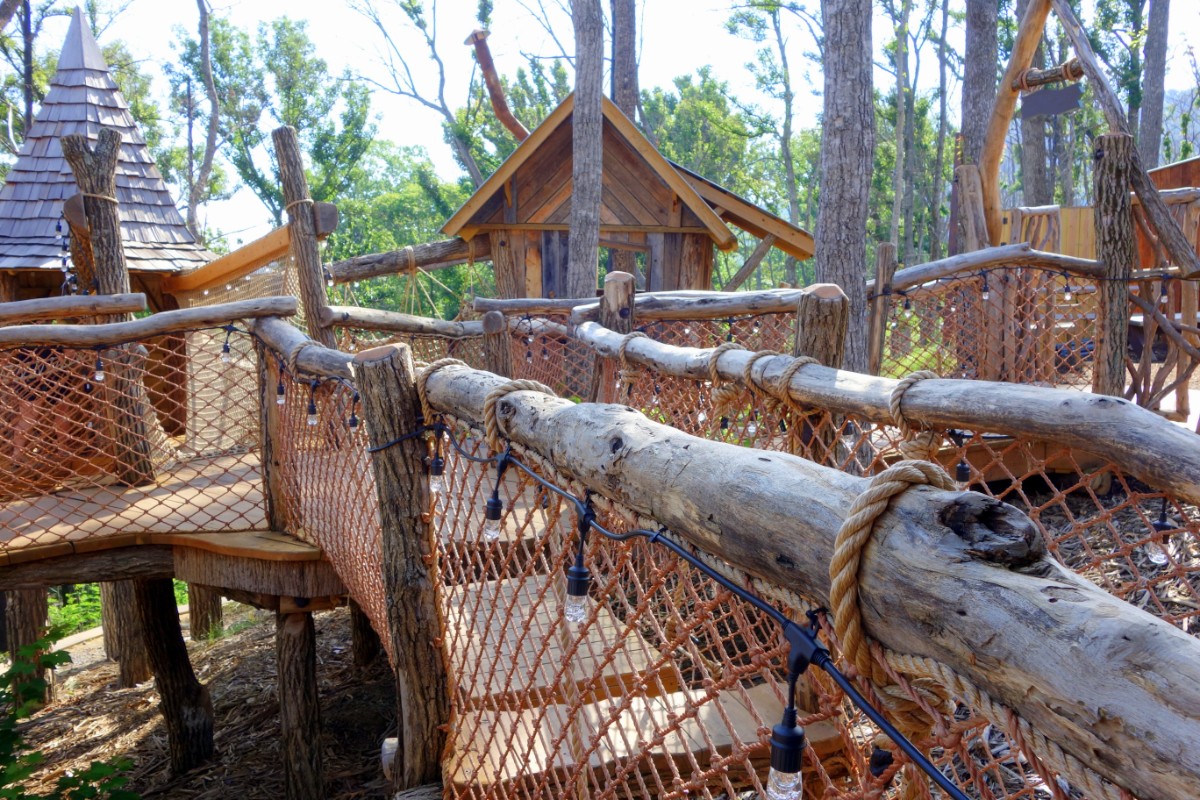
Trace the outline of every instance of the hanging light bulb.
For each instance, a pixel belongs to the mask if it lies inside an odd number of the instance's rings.
[[[226,336],[222,348],[220,359],[223,364],[231,364],[233,360],[231,350],[230,338],[233,331],[235,330],[232,325],[227,325],[225,328]]]
[[[903,312],[905,319],[909,319],[913,316],[913,312],[912,308],[911,301],[908,297],[905,297],[903,308]]]
[[[753,412],[750,420],[746,427],[745,432],[747,436],[753,437],[757,435],[758,427],[756,420],[756,412]]]
[[[445,492],[445,460],[440,454],[436,454],[429,459],[429,488],[431,493],[435,496],[439,496]]]
[[[501,535],[501,520],[503,509],[503,504],[499,497],[498,488],[496,488],[486,502],[485,511],[485,519],[482,531],[485,541],[497,541]]]
[[[360,420],[356,412],[360,397],[359,393],[355,391],[352,396],[352,400],[351,413],[347,423],[349,428],[353,431],[359,427]]]
[[[592,580],[588,568],[584,565],[582,553],[578,553],[575,563],[567,570],[567,594],[563,608],[563,618],[572,625],[580,625],[588,618],[588,591]]]
[[[61,238],[63,233],[62,216],[56,222],[55,229],[57,237]]]
[[[781,722],[773,727],[771,739],[771,762],[766,789],[766,800],[800,800],[802,793],[802,771],[803,753],[806,743],[805,730],[797,724],[797,713],[793,703],[784,710]]]
[[[1071,302],[1073,295],[1072,288],[1070,284],[1069,274],[1064,270],[1061,274],[1064,282],[1063,289],[1063,297],[1065,302]]]
[[[285,388],[281,377],[280,376],[276,391],[276,399],[275,401],[277,405],[282,406],[285,404]]]
[[[309,426],[316,426],[319,422],[318,410],[315,401],[315,390],[317,385],[317,381],[313,380],[310,386],[310,395],[307,408],[306,424]]]
[[[93,380],[97,383],[103,383],[106,378],[104,365],[99,354],[97,354],[94,370]]]
[[[531,350],[527,350],[525,355],[525,359],[527,363],[533,363],[533,355]]]
[[[966,459],[965,454],[961,460],[957,463],[955,471],[955,480],[957,485],[960,490],[966,490],[969,485],[971,474],[971,468],[969,463]]]
[[[63,255],[61,259],[61,264],[60,268],[63,273],[67,273],[70,269],[67,256]]]
[[[981,297],[983,301],[988,301],[990,297],[989,285],[988,284],[987,273],[982,273],[982,287]]]
[[[328,270],[324,270],[324,275],[326,283],[327,288],[333,288],[334,284],[333,278],[331,274]]]
[[[1159,300],[1159,305],[1166,305],[1169,300],[1169,292],[1168,283],[1170,276],[1165,274],[1162,279]]]

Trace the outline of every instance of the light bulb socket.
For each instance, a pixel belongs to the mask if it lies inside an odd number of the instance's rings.
[[[348,420],[348,427],[351,429],[355,429],[359,426],[360,422],[359,418],[356,413],[352,412]]]
[[[965,459],[959,461],[956,466],[955,479],[959,484],[966,484],[970,481],[971,473],[971,468],[969,463]]]
[[[445,471],[445,459],[439,455],[434,455],[429,459],[428,466],[429,475],[433,477],[440,477],[444,475]],[[495,519],[499,519],[498,515]]]
[[[583,597],[587,596],[592,580],[590,570],[582,564],[582,557],[577,562],[567,569],[567,597]]]
[[[869,759],[869,770],[872,776],[877,778],[881,776],[891,767],[894,762],[894,757],[891,751],[875,745],[873,750]]]
[[[485,520],[494,521],[500,521],[503,511],[503,504],[498,495],[498,492],[493,491],[492,496],[487,499],[485,507]]]
[[[794,774],[801,771],[803,762],[803,752],[806,745],[805,729],[796,724],[797,714],[795,708],[786,708],[781,722],[772,728],[771,743],[771,768],[783,773]]]

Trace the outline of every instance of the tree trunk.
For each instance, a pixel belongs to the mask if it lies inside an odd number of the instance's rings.
[[[1096,347],[1093,381],[1093,393],[1122,397],[1125,387],[1129,316],[1129,282],[1136,256],[1129,186],[1133,140],[1128,134],[1107,134],[1096,138],[1095,175],[1096,195],[1094,213],[1098,257],[1105,267],[1106,279],[1100,283],[1099,340]]]
[[[371,454],[380,507],[385,588],[388,596],[388,624],[398,681],[398,719],[400,746],[396,755],[396,789],[404,790],[436,780],[441,776],[440,758],[446,738],[445,725],[450,719],[450,691],[445,668],[447,661],[430,565],[435,555],[434,533],[425,512],[430,508],[430,495],[424,467],[425,447],[421,438],[414,438]],[[363,404],[363,414],[372,447],[376,447],[416,430],[418,410],[415,371],[410,351],[404,346],[389,345],[362,352],[354,358]]]
[[[22,4],[21,0],[3,0],[0,3],[0,33],[5,29],[17,10]]]
[[[208,689],[197,680],[191,666],[179,621],[171,579],[138,579],[133,583],[141,624],[146,633],[147,646],[160,698],[160,707],[166,723],[172,773],[178,774],[188,771],[209,760],[214,755],[213,724],[213,708]]]
[[[321,746],[321,727],[316,667],[315,630],[311,613],[279,613],[277,617],[276,647],[282,755],[284,766],[284,800],[322,800],[327,796],[324,792]]]
[[[357,601],[349,599],[349,609],[351,636],[352,662],[355,667],[360,669],[368,666],[378,657],[381,651],[381,640],[372,625],[370,620]]]
[[[638,74],[636,54],[636,0],[609,0],[612,20],[612,63],[610,96],[617,108],[632,121],[636,120],[638,97]],[[636,253],[630,250],[612,249],[610,272],[623,272],[634,275],[640,289],[645,287],[645,277],[637,267]]]
[[[599,314],[600,325],[625,336],[634,330],[634,310],[635,282],[631,273],[613,272],[605,276],[604,285],[604,293],[600,301]],[[610,359],[596,358],[594,362],[594,372],[591,390],[589,395],[591,402],[618,402],[622,401],[613,387],[616,382],[618,365]]]
[[[223,629],[222,600],[220,591],[212,587],[195,584],[188,584],[189,612],[189,636],[194,641],[205,641],[220,633]]]
[[[511,338],[509,332],[507,318],[501,311],[488,311],[483,318],[483,345],[486,369],[492,373],[510,378],[514,376],[512,357]]]
[[[47,623],[48,605],[47,592],[45,588],[13,590],[7,593],[8,599],[5,626],[10,662],[15,662],[20,649],[35,642],[44,634]],[[52,674],[48,675],[47,670],[38,668],[28,678],[45,681],[44,702],[49,702],[53,696]]]
[[[1142,76],[1142,102],[1138,144],[1138,149],[1144,169],[1152,169],[1158,165],[1162,150],[1164,93],[1170,0],[1149,0],[1150,4],[1145,47],[1145,70]]]
[[[575,298],[594,297],[597,288],[602,169],[602,85],[604,24],[599,0],[571,0],[576,46],[576,63],[575,102],[573,114],[573,152],[569,250],[566,283],[562,296]]]
[[[874,149],[874,120],[871,22],[873,9],[870,0],[822,0],[825,37],[824,123],[821,150],[821,189],[816,238],[816,281],[839,284],[850,300],[850,317],[846,349],[846,368],[862,373],[867,367],[866,316],[866,228],[871,171]]]
[[[900,222],[903,215],[903,206],[907,132],[906,118],[908,87],[908,55],[907,51],[908,37],[908,26],[911,13],[912,0],[902,0],[899,11],[900,17],[892,19],[895,29],[895,123],[894,127],[895,149],[895,159],[893,177],[893,198],[891,223],[889,241],[900,246]],[[906,238],[911,235],[911,231],[906,231]],[[904,253],[909,249],[905,246]]]
[[[939,73],[939,123],[937,136],[933,195],[930,246],[929,254],[930,260],[938,260],[942,255],[943,240],[945,236],[942,212],[942,205],[945,188],[944,176],[946,171],[946,141],[949,130],[947,89],[948,91],[948,65],[946,55],[946,39],[949,28],[949,3],[943,3],[942,8],[940,34],[937,45]]]
[[[119,666],[119,676],[118,683],[121,688],[129,688],[149,680],[152,676],[152,667],[140,614],[136,607],[134,582],[129,580],[101,582],[100,586],[102,618],[105,651],[108,658],[117,662]],[[174,609],[173,593],[171,603]]]
[[[966,0],[966,32],[961,114],[963,145],[963,163],[979,164],[988,119],[996,93],[996,66],[998,59],[997,31],[998,27],[998,0]]]
[[[206,193],[216,149],[219,126],[219,102],[213,75],[211,61],[211,39],[209,25],[209,14],[207,0],[197,0],[199,15],[198,29],[201,61],[200,65],[207,98],[209,102],[209,113],[204,151],[200,168],[191,183],[188,200],[187,219],[187,226],[198,241],[203,241],[198,220],[198,208]]]
[[[1023,204],[1027,206],[1050,205],[1053,201],[1052,188],[1047,173],[1046,121],[1044,117],[1028,118],[1022,117],[1020,124],[1021,136],[1021,148],[1022,190]],[[1040,69],[1045,67],[1044,43],[1039,43],[1030,62],[1031,68]],[[1018,20],[1023,17],[1029,0],[1018,0],[1016,8]],[[1010,231],[1009,241],[1020,241],[1019,231]]]
[[[785,39],[782,30],[779,7],[775,7],[769,13],[774,32],[776,48],[780,59],[780,79],[783,98],[783,112],[782,129],[780,137],[780,156],[784,171],[785,189],[788,202],[788,219],[794,226],[799,221],[799,200],[794,155],[792,149],[794,106],[794,93],[792,87]],[[792,286],[797,285],[797,259],[789,255],[785,262],[785,280]]]

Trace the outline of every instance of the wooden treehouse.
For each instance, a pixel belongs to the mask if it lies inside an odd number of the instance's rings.
[[[1155,400],[1188,384],[1199,326],[1171,320],[1138,282],[1159,281],[1162,268],[1182,285],[1196,275],[1162,265],[1148,279],[1134,270],[1130,164],[1119,135],[1097,164],[1097,197],[1118,208],[1094,255],[1062,254],[1048,248],[1053,214],[1021,209],[1022,240],[1002,244],[989,231],[980,173],[963,225],[978,247],[923,265],[899,269],[886,246],[871,286],[871,375],[842,370],[849,302],[837,286],[744,293],[707,292],[714,250],[734,242],[731,224],[760,239],[746,274],[771,246],[806,257],[808,235],[664,159],[605,104],[602,241],[639,254],[651,292],[636,293],[634,275],[612,272],[599,299],[557,299],[570,203],[570,99],[531,136],[447,225],[445,241],[321,266],[317,241],[336,226],[336,211],[310,201],[294,130],[274,132],[288,225],[220,259],[137,271],[153,206],[170,229],[175,209],[139,202],[151,190],[136,134],[87,109],[75,128],[28,141],[15,177],[0,196],[30,241],[0,241],[7,285],[22,294],[0,301],[0,577],[32,639],[45,586],[103,580],[123,613],[122,673],[142,657],[156,679],[175,770],[186,770],[214,756],[212,703],[189,665],[168,579],[181,580],[276,613],[284,794],[290,800],[324,798],[313,612],[349,603],[362,661],[384,649],[397,675],[399,736],[384,743],[382,765],[402,797],[724,797],[764,794],[773,732],[790,706],[807,731],[805,796],[873,797],[926,791],[914,761],[895,744],[902,734],[968,796],[1194,800],[1200,787],[1200,437],[1152,410]],[[454,322],[328,304],[325,272],[337,282],[492,258],[503,298],[476,298],[483,320]],[[819,664],[789,681],[793,638],[808,619],[834,661],[900,730],[887,734]],[[77,13],[54,91],[82,70],[87,86],[107,79],[92,38]],[[1126,353],[1131,307],[1159,327],[1176,354],[1162,362]],[[87,296],[61,293],[61,246],[52,239],[61,212],[68,219],[71,274]],[[376,330],[391,340],[360,353],[337,350],[338,333]],[[1139,193],[1174,265],[1185,261]],[[97,93],[112,109],[124,109],[115,89]]]

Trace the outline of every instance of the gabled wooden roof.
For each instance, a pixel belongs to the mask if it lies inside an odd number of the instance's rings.
[[[137,271],[180,271],[204,264],[214,256],[196,243],[174,203],[80,10],[76,7],[50,89],[0,193],[0,270],[59,269],[61,251],[55,229],[65,200],[79,192],[71,171],[62,154],[60,137],[78,132],[95,141],[102,125],[121,131],[122,142],[116,177],[122,233],[129,269]]]
[[[737,246],[736,236],[673,166],[658,152],[607,97],[602,102],[605,176],[600,224],[613,230],[625,227],[695,229],[708,233],[720,249],[728,250]],[[569,218],[571,190],[571,117],[575,103],[573,94],[566,98],[452,217],[441,230],[448,235],[470,238],[484,226],[563,225]]]

